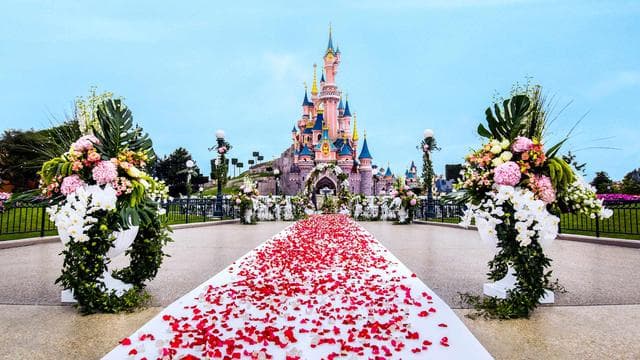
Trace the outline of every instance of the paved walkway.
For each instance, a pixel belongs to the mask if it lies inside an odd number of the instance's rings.
[[[283,228],[288,223],[262,223],[255,226],[229,225],[177,230],[174,234],[175,241],[166,248],[171,255],[148,288],[154,298],[151,308],[132,314],[80,316],[70,306],[59,306],[59,289],[53,283],[59,272],[62,261],[58,254],[63,247],[58,243],[0,250],[0,342],[0,359],[48,359],[99,358],[113,348],[119,339],[132,333],[164,307],[218,272],[239,257]],[[640,262],[640,250],[556,240],[549,250],[555,274],[569,292],[556,295],[557,306],[539,308],[530,320],[504,321],[471,320],[464,317],[468,309],[456,310],[468,327],[497,359],[614,358],[639,358],[640,318],[640,279],[635,273]],[[479,293],[485,279],[486,263],[492,256],[473,231],[421,225],[395,226],[388,223],[364,223],[362,224],[453,308],[460,308],[457,293],[462,292]],[[76,356],[68,355],[72,348]]]

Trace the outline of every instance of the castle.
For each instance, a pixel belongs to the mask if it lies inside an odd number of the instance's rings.
[[[331,29],[330,28],[328,44],[324,55],[319,86],[317,80],[317,65],[314,64],[313,80],[309,97],[306,84],[301,115],[291,131],[292,145],[274,163],[274,167],[280,169],[281,175],[279,184],[283,194],[292,195],[297,193],[302,189],[309,174],[315,166],[321,163],[333,163],[340,167],[344,173],[348,174],[349,190],[353,193],[372,195],[379,192],[384,188],[389,189],[387,177],[381,177],[380,186],[377,190],[374,182],[372,162],[373,158],[369,150],[365,133],[360,149],[356,113],[352,115],[348,99],[337,86],[336,77],[341,59],[339,47],[334,48]],[[314,186],[315,191],[322,189],[337,190],[337,180],[334,174],[328,173],[318,178]]]

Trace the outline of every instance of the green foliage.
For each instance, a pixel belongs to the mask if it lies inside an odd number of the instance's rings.
[[[477,131],[480,136],[492,139],[502,140],[507,139],[511,141],[518,136],[529,133],[532,126],[535,128],[536,124],[532,124],[528,121],[529,117],[531,103],[529,99],[526,95],[515,95],[510,99],[503,101],[502,110],[498,104],[494,104],[494,109],[487,108],[485,112],[488,129],[483,124],[479,124]]]
[[[575,181],[575,175],[573,171],[569,165],[564,159],[557,157],[552,157],[547,160],[547,164],[549,171],[551,180],[554,187],[558,192],[566,191],[569,185]]]
[[[503,223],[496,226],[498,241],[497,246],[499,250],[495,257],[489,262],[490,272],[487,274],[490,280],[497,281],[503,278],[507,273],[509,264],[515,269],[517,280],[516,288],[510,291],[505,299],[475,297],[470,295],[462,295],[462,300],[473,306],[484,316],[505,319],[528,317],[536,307],[540,298],[544,295],[546,289],[553,287],[550,281],[551,271],[545,270],[551,265],[551,259],[545,256],[543,250],[536,237],[532,238],[530,244],[523,246],[516,240],[517,231],[514,227],[515,220],[513,207],[505,203],[504,210],[509,216]]]
[[[0,139],[0,178],[8,180],[15,186],[17,191],[35,188],[38,184],[38,171],[44,162],[68,150],[71,143],[80,136],[77,122],[71,121],[42,130],[6,130]]]
[[[598,171],[600,172],[596,172],[595,176],[591,183],[592,186],[596,188],[596,192],[600,194],[605,193],[611,193],[613,188],[613,182],[607,173],[603,171]]]
[[[169,187],[169,194],[175,197],[188,194],[187,185],[188,170],[185,163],[189,160],[193,160],[192,156],[186,148],[179,147],[170,154],[158,160],[155,166],[155,174],[159,179],[164,181]],[[192,169],[191,183],[199,185],[198,180],[203,177],[197,164]]]
[[[631,194],[640,194],[640,169],[635,169],[625,175],[620,185],[620,189],[622,193]]]
[[[155,157],[153,151],[152,142],[146,133],[143,133],[143,128],[133,126],[133,118],[130,110],[122,103],[120,99],[109,99],[98,105],[96,116],[97,123],[94,126],[94,134],[99,139],[99,144],[95,144],[96,149],[106,159],[117,157],[119,153],[125,150],[130,150],[136,152],[145,152],[151,158]]]
[[[563,160],[573,167],[576,171],[580,172],[583,176],[586,175],[586,163],[582,163],[578,162],[576,155],[574,154],[570,151],[569,150],[566,154],[562,156]]]
[[[170,256],[163,252],[163,247],[172,240],[169,234],[172,232],[169,226],[158,217],[155,217],[146,225],[141,226],[138,234],[131,247],[124,253],[130,257],[130,265],[127,267],[115,273],[119,278],[140,288],[145,287],[144,282],[154,278],[163,261],[165,256]]]

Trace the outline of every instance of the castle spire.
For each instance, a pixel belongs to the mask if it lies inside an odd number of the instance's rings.
[[[356,142],[360,139],[359,138],[357,130],[357,117],[355,113],[354,114],[354,126],[352,138],[353,141]],[[348,108],[348,102],[347,104],[347,110]],[[346,111],[345,112],[346,114]]]
[[[317,64],[314,63],[313,68],[314,68],[313,81],[312,85],[311,92],[312,95],[316,95],[318,94],[317,79],[317,73],[316,68],[317,70]]]
[[[334,51],[332,39],[332,27],[330,22],[329,27],[329,37],[327,49],[327,53],[331,52],[333,53]]]
[[[351,115],[349,105],[348,99],[348,95],[347,93],[346,98],[344,114],[343,116],[346,117],[351,117]]]
[[[313,104],[308,100],[307,90],[307,86],[306,82],[304,82],[304,86],[305,90],[304,99],[302,105],[303,106],[308,106]]]

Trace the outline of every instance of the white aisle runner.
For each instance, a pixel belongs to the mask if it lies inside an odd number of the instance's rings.
[[[321,215],[297,222],[268,240],[198,287],[173,303],[106,355],[103,359],[232,359],[236,358],[273,359],[328,359],[341,358],[402,359],[424,358],[447,359],[491,359],[490,355],[445,303],[369,233],[345,215]]]

